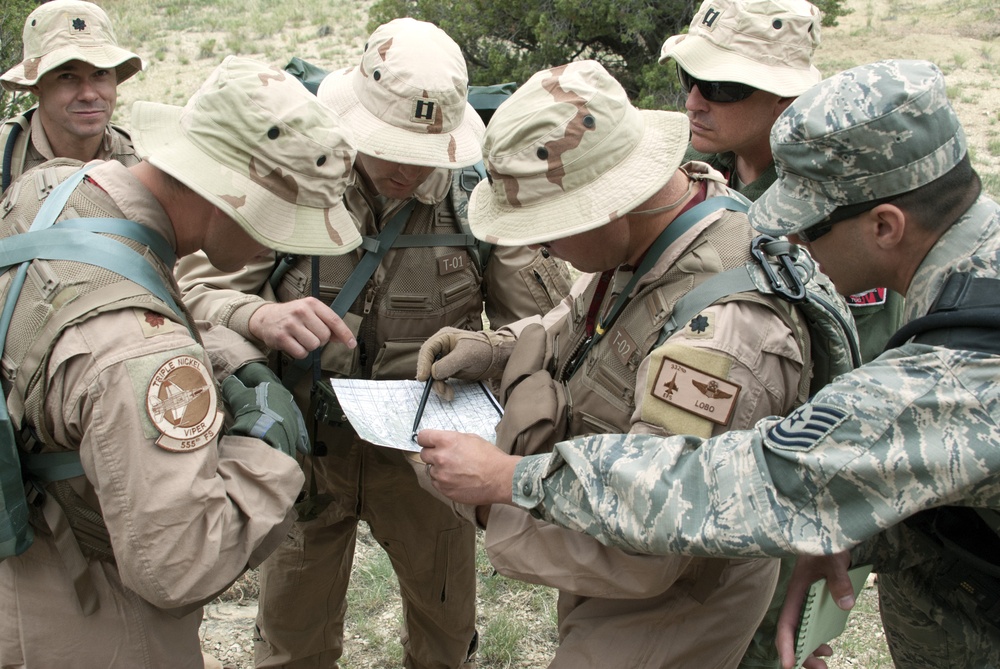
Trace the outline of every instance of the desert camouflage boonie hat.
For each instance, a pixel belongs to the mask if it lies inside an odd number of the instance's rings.
[[[538,72],[497,109],[487,129],[484,147],[489,179],[480,182],[471,195],[469,215],[474,236],[501,245],[521,245],[549,241],[597,228],[633,210],[669,181],[680,164],[688,142],[689,122],[683,113],[639,110],[632,105],[622,86],[598,63],[587,59]]]
[[[724,81],[741,83],[785,97],[797,96],[821,80],[821,73],[812,63],[813,54],[820,41],[821,14],[818,8],[805,0],[705,0],[691,22],[688,33],[669,37],[661,48],[660,64],[672,59],[693,77],[705,81]]]
[[[797,99],[779,116],[772,128],[770,141],[778,179],[750,208],[750,223],[761,232],[779,235],[795,233],[819,223],[840,206],[869,202],[909,192],[946,174],[961,161],[967,151],[966,139],[959,121],[948,100],[942,72],[931,62],[914,60],[886,60],[849,69],[826,80]]]
[[[0,76],[0,82],[7,91],[29,90],[46,73],[70,61],[79,60],[101,69],[115,69],[119,84],[144,68],[140,56],[119,47],[107,14],[96,4],[79,0],[52,0],[41,5],[28,15],[23,31],[23,60]]]
[[[352,129],[359,152],[392,162],[431,167],[456,168],[471,165],[481,160],[481,144],[484,128],[482,120],[467,102],[468,77],[465,60],[458,45],[442,30],[433,24],[403,17],[384,24],[374,31],[367,42],[359,65],[328,74],[320,84],[317,94],[321,101],[342,116]]]
[[[356,154],[343,120],[321,104],[293,75],[250,59],[230,56],[219,65],[184,107],[137,101],[130,112],[136,153],[221,209],[260,243],[282,252],[312,255],[337,255],[355,248],[362,242],[358,229],[341,200],[351,177]]]

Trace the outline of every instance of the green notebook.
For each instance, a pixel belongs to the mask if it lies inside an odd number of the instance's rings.
[[[826,580],[822,579],[812,584],[807,594],[796,638],[795,650],[796,654],[796,667],[801,667],[803,663],[817,647],[839,636],[845,629],[849,613],[838,607],[826,586]],[[872,569],[872,565],[862,565],[850,569],[848,573],[853,585],[856,601]]]

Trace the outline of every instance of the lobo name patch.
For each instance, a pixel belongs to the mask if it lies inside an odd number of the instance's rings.
[[[664,356],[651,394],[669,404],[720,425],[728,424],[739,394],[741,386],[691,367],[668,357]]]
[[[207,369],[200,359],[186,354],[169,359],[157,369],[149,383],[146,394],[146,404],[147,414],[161,434],[156,443],[165,450],[180,452],[195,450],[211,443],[219,432],[223,421],[223,415],[219,410],[215,386]]]

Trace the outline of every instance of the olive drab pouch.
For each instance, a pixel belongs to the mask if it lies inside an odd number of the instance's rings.
[[[4,400],[0,405],[0,478],[0,548],[0,560],[21,554],[29,548],[33,540],[33,533],[29,523],[28,505],[25,493],[25,483],[22,476],[15,433]]]

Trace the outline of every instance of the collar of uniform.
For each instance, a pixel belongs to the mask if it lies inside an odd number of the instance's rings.
[[[666,249],[648,272],[638,280],[632,291],[633,295],[650,282],[662,276],[687,250],[693,241],[713,222],[719,219],[723,212],[717,211],[709,214],[690,228]],[[725,195],[731,195],[731,191],[725,184],[725,177],[718,171],[706,163],[694,161],[681,166],[696,186],[704,189],[704,199]]]
[[[988,197],[981,196],[955,223],[950,226],[929,251],[918,267],[907,290],[905,303],[904,322],[908,322],[927,313],[939,294],[947,277],[952,273],[972,271],[980,276],[991,276],[990,271],[975,271],[984,265],[983,257],[991,258],[1000,252],[1000,205]]]
[[[104,196],[109,198],[122,214],[124,218],[135,221],[156,231],[176,250],[176,238],[173,226],[169,218],[156,198],[128,169],[116,161],[107,161],[93,168],[87,175],[95,182],[90,195],[96,197],[101,190]]]

